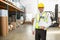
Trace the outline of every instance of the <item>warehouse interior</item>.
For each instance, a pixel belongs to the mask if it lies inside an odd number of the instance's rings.
[[[43,2],[45,4],[45,8],[44,11],[51,14],[51,19],[53,23],[48,29],[47,32],[46,40],[60,40],[60,0],[25,0],[27,1],[23,0],[0,0],[0,40],[35,40],[35,35],[32,34],[33,20],[34,16],[38,13],[38,6],[37,8],[38,3]]]

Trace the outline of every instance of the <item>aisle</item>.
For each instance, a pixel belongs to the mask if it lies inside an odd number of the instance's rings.
[[[7,37],[2,37],[4,38],[0,37],[0,40],[34,40],[34,36],[32,34],[32,25],[28,24],[25,24],[21,26],[15,30],[14,30],[7,35]]]
[[[0,40],[34,40],[35,39],[33,35],[32,34],[32,25],[28,24],[23,24],[25,25],[20,25],[20,27],[15,30],[12,31],[8,33],[7,37],[0,37]],[[47,32],[47,40],[60,40],[60,28],[49,28],[49,30]]]

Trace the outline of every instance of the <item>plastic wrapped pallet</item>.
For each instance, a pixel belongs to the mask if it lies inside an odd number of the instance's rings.
[[[20,20],[16,20],[16,26],[19,27],[20,27]]]

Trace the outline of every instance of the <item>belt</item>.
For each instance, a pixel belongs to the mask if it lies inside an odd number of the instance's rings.
[[[40,27],[38,28],[34,28],[40,30],[42,28]],[[43,29],[45,30],[49,29],[47,28]]]

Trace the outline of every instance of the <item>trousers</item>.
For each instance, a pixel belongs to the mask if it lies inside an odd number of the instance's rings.
[[[40,29],[36,29],[35,32],[35,40],[46,40],[46,30]]]

